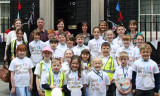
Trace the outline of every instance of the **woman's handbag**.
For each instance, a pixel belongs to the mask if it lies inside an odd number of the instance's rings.
[[[10,82],[10,75],[11,77],[10,72],[8,69],[5,64],[5,61],[1,69],[0,70],[0,77],[2,80],[2,81],[6,82]]]

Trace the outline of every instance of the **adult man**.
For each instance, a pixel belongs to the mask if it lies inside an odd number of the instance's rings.
[[[44,42],[48,40],[47,32],[48,31],[44,29],[44,19],[42,18],[38,18],[37,20],[37,24],[38,28],[34,30],[39,30],[41,33],[41,38],[40,39]],[[32,31],[29,38],[29,42],[31,42],[33,39],[33,35],[32,37],[33,32]]]

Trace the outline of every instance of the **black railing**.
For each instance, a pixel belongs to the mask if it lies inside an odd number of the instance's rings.
[[[158,39],[158,33],[160,30],[160,15],[141,15],[140,18],[140,22],[138,22],[140,25],[139,30],[140,28],[140,32],[144,32],[144,34],[143,34],[145,38],[145,42],[150,41],[152,41],[153,40],[153,36],[154,36],[154,37],[156,40],[160,39],[159,37]],[[155,34],[153,35],[153,34],[155,31]],[[149,32],[149,34],[146,33]]]

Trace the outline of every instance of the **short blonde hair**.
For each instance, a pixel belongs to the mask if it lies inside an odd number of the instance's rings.
[[[152,51],[152,49],[150,45],[145,43],[146,44],[142,44],[140,47],[140,52],[143,52],[141,51],[146,49],[150,51],[151,53]]]
[[[115,34],[113,30],[111,29],[107,29],[109,30],[105,31],[105,36],[110,30],[113,34],[113,38],[115,38]]]
[[[91,65],[92,67],[95,61],[95,60],[99,59],[97,60],[101,60],[101,65],[102,63],[102,59],[100,57],[96,57],[92,60]]]
[[[129,58],[128,53],[125,51],[123,51],[119,53],[119,59],[127,57],[125,58]]]

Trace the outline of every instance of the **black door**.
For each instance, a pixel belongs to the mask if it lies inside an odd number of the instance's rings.
[[[88,25],[92,24],[91,23],[91,0],[55,0],[55,19],[54,17],[55,21],[55,29],[57,29],[57,20],[60,19],[64,19],[65,23],[65,30],[67,30],[71,32],[71,33],[76,35],[79,32],[81,32],[81,22],[85,22],[84,21],[88,22]],[[90,31],[90,28],[89,29]]]

